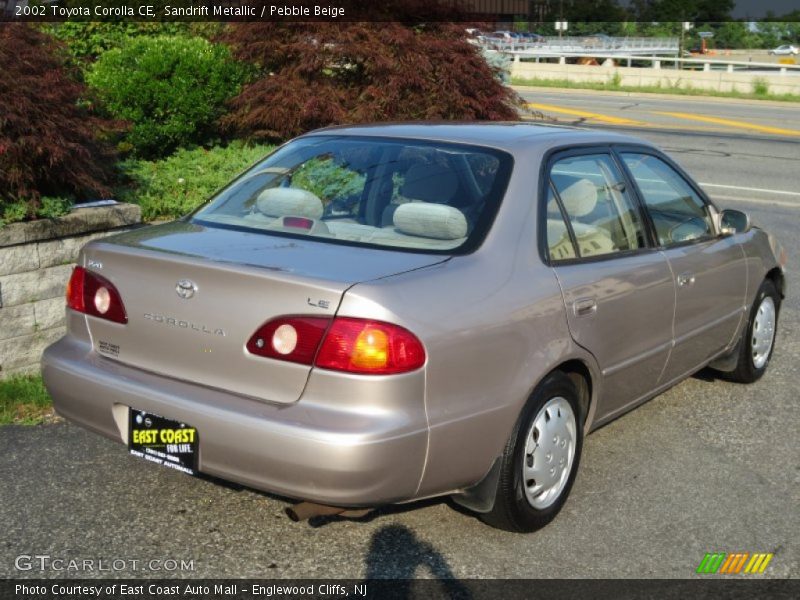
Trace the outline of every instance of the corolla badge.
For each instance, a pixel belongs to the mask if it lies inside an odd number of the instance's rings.
[[[197,285],[193,281],[186,279],[182,279],[177,282],[176,287],[176,292],[181,298],[185,299],[189,299],[193,297],[195,293],[198,289]]]

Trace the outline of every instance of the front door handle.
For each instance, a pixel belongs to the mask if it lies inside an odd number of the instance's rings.
[[[598,307],[594,298],[582,298],[573,302],[573,310],[576,317],[593,315],[596,311]]]
[[[695,282],[695,276],[690,273],[683,273],[677,277],[677,281],[679,286],[683,287],[692,286]]]

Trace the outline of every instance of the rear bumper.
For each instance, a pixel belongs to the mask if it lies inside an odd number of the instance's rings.
[[[190,424],[197,429],[200,442],[199,471],[292,498],[342,506],[369,506],[412,499],[420,486],[428,443],[428,430],[424,407],[424,371],[390,377],[371,377],[343,375],[314,370],[300,400],[292,405],[276,405],[181,381],[177,381],[123,365],[94,353],[87,342],[69,335],[46,349],[42,361],[43,377],[57,412],[65,418],[118,442],[126,444],[129,406]]]

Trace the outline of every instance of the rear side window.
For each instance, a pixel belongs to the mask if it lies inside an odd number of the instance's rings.
[[[557,201],[552,187],[548,186],[546,210],[546,232],[549,258],[553,261],[569,260],[577,258],[574,245],[565,220],[564,219],[559,205]]]
[[[639,249],[646,245],[644,230],[639,213],[626,187],[620,171],[608,153],[567,157],[556,161],[550,169],[550,182],[556,193],[555,200],[568,220],[580,257],[594,257]],[[552,249],[563,243],[557,237],[562,236],[559,217],[549,200],[547,211],[547,225],[548,247]],[[551,250],[551,259],[558,260],[557,256]]]
[[[713,234],[712,222],[707,205],[678,172],[660,158],[651,155],[638,153],[622,153],[622,158],[639,188],[655,228],[659,244],[665,246],[706,238]]]
[[[511,171],[512,159],[508,154],[491,149],[426,141],[347,136],[318,136],[298,139],[284,146],[238,179],[192,217],[194,221],[209,226],[241,228],[273,235],[310,237],[325,242],[388,247],[430,252],[452,253],[476,246],[485,234],[497,211]]]

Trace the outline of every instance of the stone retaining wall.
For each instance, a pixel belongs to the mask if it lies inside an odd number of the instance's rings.
[[[88,241],[134,227],[141,223],[141,211],[137,205],[119,203],[115,205],[90,208],[77,208],[64,217],[10,225],[0,228],[0,380],[14,374],[38,371],[41,354],[45,347],[60,338],[65,333],[65,287],[80,249]]]

